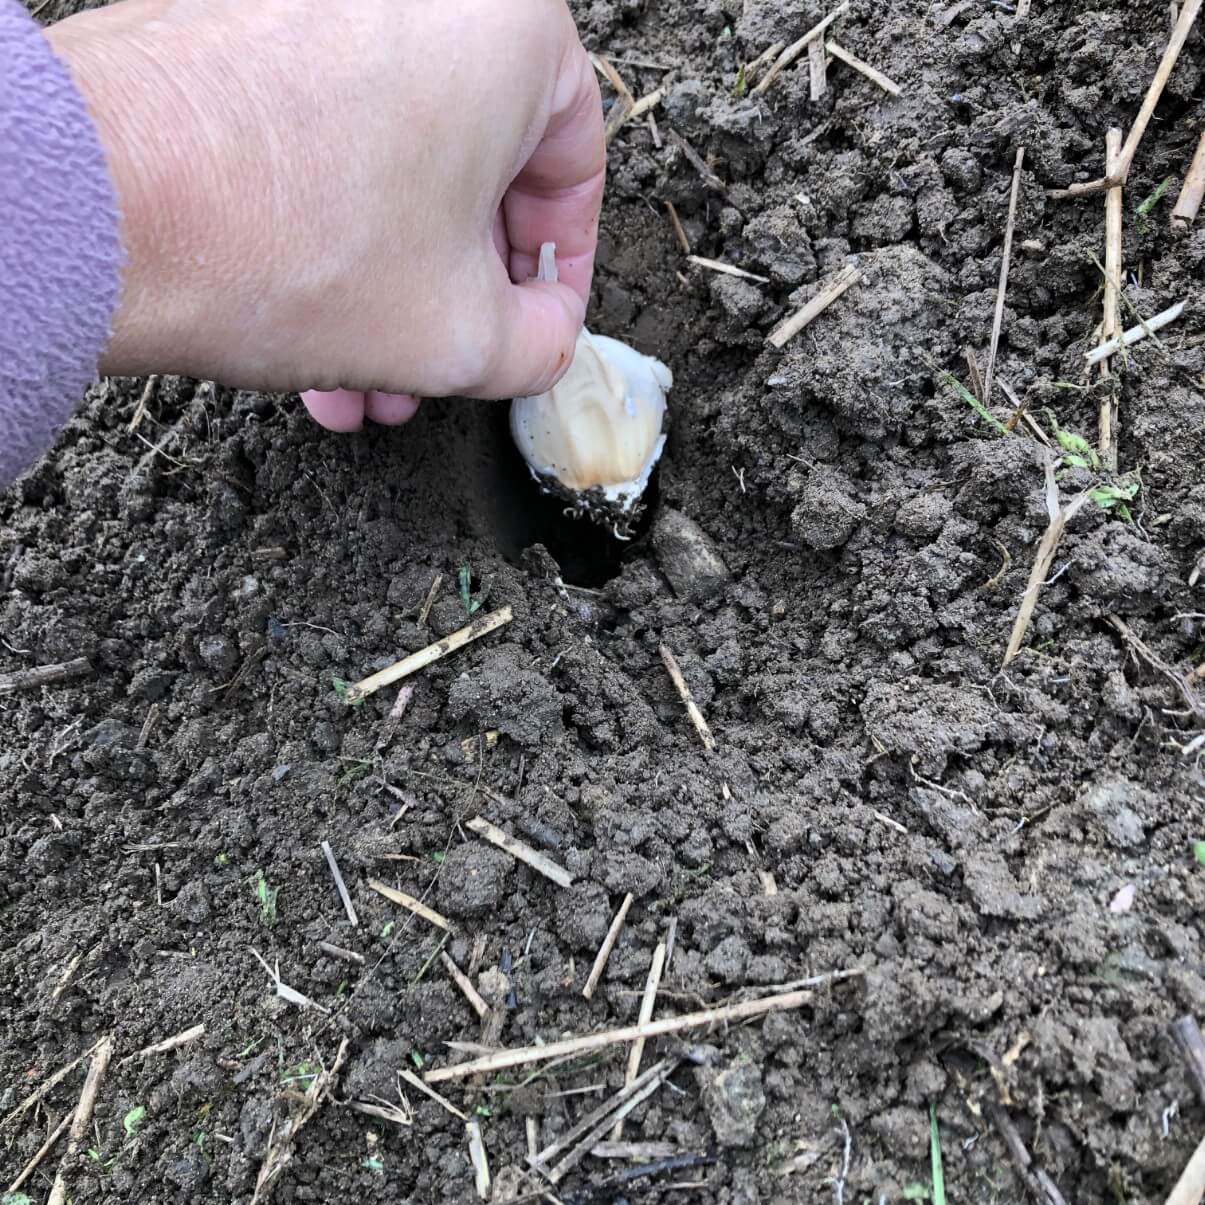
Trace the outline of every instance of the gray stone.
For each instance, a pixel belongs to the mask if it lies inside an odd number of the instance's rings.
[[[753,1141],[758,1121],[766,1106],[760,1069],[751,1061],[743,1059],[721,1070],[704,1067],[696,1068],[695,1075],[701,1090],[703,1103],[718,1144],[725,1148],[749,1146]]]
[[[729,570],[711,538],[690,518],[678,511],[664,510],[653,527],[652,540],[660,568],[677,596],[701,603],[721,592],[730,579]]]

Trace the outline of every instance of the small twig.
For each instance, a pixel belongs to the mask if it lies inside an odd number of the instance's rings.
[[[841,1170],[838,1176],[833,1180],[835,1197],[835,1205],[844,1205],[844,1198],[846,1183],[849,1173],[851,1161],[852,1141],[851,1133],[846,1119],[842,1116],[838,1118],[843,1137],[843,1146]]]
[[[877,820],[898,832],[902,835],[908,835],[908,829],[902,824],[896,820],[882,812],[877,810],[872,812],[873,817]]]
[[[324,839],[321,843],[321,848],[336,886],[337,891],[352,927],[358,927],[358,918],[343,877],[330,844]]]
[[[149,375],[146,381],[133,415],[127,429],[130,432],[136,432],[147,412],[150,400],[158,385],[160,379],[158,375]]]
[[[1085,359],[1090,366],[1111,356],[1123,347],[1128,347],[1138,342],[1179,318],[1187,304],[1187,300],[1183,300],[1138,325],[1130,328],[1108,340],[1085,354]]]
[[[398,1072],[399,1077],[406,1083],[432,1100],[452,1115],[462,1121],[468,1121],[468,1116],[456,1107],[437,1091],[432,1088],[413,1072],[406,1068],[400,1068]]]
[[[1205,131],[1203,131],[1170,218],[1173,230],[1186,230],[1195,220],[1205,197]]]
[[[1199,1205],[1205,1195],[1205,1139],[1202,1139],[1166,1201],[1166,1205]]]
[[[433,925],[450,932],[452,928],[451,922],[418,899],[401,890],[390,887],[376,879],[368,879],[367,886],[391,901],[404,907]]]
[[[752,90],[752,95],[762,95],[773,83],[775,79],[805,51],[810,42],[820,37],[836,20],[849,10],[849,0],[844,0],[841,4],[800,38],[786,47],[778,56],[763,78]]]
[[[481,996],[471,981],[446,952],[440,951],[440,960],[479,1018],[485,1019],[490,1010],[490,1006]]]
[[[279,970],[279,959],[274,967],[270,966],[259,952],[254,947],[249,947],[250,951],[267,973],[272,981],[278,997],[303,1008],[314,1008],[327,1016],[331,1011],[298,990],[283,982]]]
[[[769,278],[748,271],[728,263],[692,254],[687,254],[687,261],[695,265],[719,273],[756,281],[760,283],[769,283]]]
[[[199,1023],[177,1034],[150,1045],[120,1060],[116,1066],[122,1067],[133,1061],[143,1057],[166,1052],[176,1049],[200,1038],[205,1035],[206,1028],[204,1023]]]
[[[688,715],[705,749],[712,752],[716,747],[714,736],[696,703],[674,655],[667,645],[662,644],[659,649],[661,658],[677,692],[686,709]]]
[[[708,187],[722,194],[727,194],[727,188],[723,182],[708,165],[684,137],[672,128],[669,132],[669,137],[699,174]]]
[[[15,1194],[33,1173],[53,1147],[72,1121],[76,1111],[72,1109],[63,1118],[28,1162],[20,1173],[7,1189],[7,1194]]]
[[[1059,1189],[1042,1169],[1034,1167],[1032,1157],[1006,1110],[994,1100],[987,1100],[984,1106],[986,1113],[1001,1135],[1015,1168],[1030,1193],[1045,1205],[1067,1205]]]
[[[466,822],[466,827],[475,832],[483,838],[529,866],[564,889],[573,883],[573,875],[538,851],[500,829],[480,816]]]
[[[1089,493],[1080,494],[1065,506],[1060,506],[1052,459],[1046,456],[1044,469],[1046,477],[1046,499],[1050,522],[1039,543],[1033,567],[1015,619],[1002,667],[1007,667],[1019,652],[1039,597],[1040,591],[1047,577],[1060,540],[1067,524],[1089,499]]]
[[[645,1025],[651,1021],[655,1007],[657,995],[665,965],[666,945],[661,941],[654,950],[638,1015],[638,1024]],[[631,1084],[638,1078],[646,1040],[641,1036],[634,1041],[631,1047],[625,1074],[625,1084]],[[615,1122],[611,1135],[612,1141],[621,1141],[623,1131],[623,1123],[622,1118]]]
[[[634,120],[655,108],[660,103],[664,96],[664,88],[658,88],[636,100],[626,120]]]
[[[463,1078],[513,1067],[630,1043],[640,1037],[649,1039],[712,1025],[803,1007],[815,998],[813,991],[803,990],[780,994],[699,1011],[676,1017],[662,1018],[644,1025],[633,1025],[533,1046],[499,1050],[487,1056],[430,1071],[423,1078],[429,1083]]]
[[[1024,147],[1019,147],[1016,153],[1006,223],[1002,253],[1002,260],[988,357],[984,378],[983,402],[986,407],[991,405],[993,380],[1004,311],[1021,177],[1025,151]]]
[[[60,1068],[34,1090],[0,1121],[0,1129],[7,1127],[42,1100],[47,1093],[86,1059],[93,1055],[100,1043],[99,1040],[74,1059]]]
[[[670,1158],[677,1154],[679,1149],[675,1143],[658,1141],[620,1142],[603,1141],[595,1144],[589,1152],[593,1158],[608,1159],[636,1159],[649,1160]]]
[[[828,90],[827,73],[827,65],[828,59],[823,39],[817,38],[809,42],[807,48],[809,72],[809,99],[814,102],[822,100]]]
[[[603,55],[592,55],[591,59],[595,67],[608,81],[616,94],[616,98],[608,112],[604,127],[605,142],[609,144],[617,132],[633,113],[636,101],[628,86],[611,63]]]
[[[267,1197],[292,1157],[294,1144],[299,1133],[316,1113],[337,1079],[347,1055],[349,1039],[345,1037],[341,1040],[332,1066],[315,1077],[302,1098],[300,1107],[295,1115],[287,1119],[279,1128],[273,1125],[250,1205],[255,1205]]]
[[[1116,614],[1108,614],[1105,619],[1114,627],[1130,646],[1169,682],[1179,693],[1184,700],[1190,713],[1199,718],[1205,718],[1205,706],[1195,693],[1189,681],[1161,658]]]
[[[883,90],[893,96],[901,96],[902,87],[883,73],[854,55],[830,39],[826,45],[829,54],[859,72]]]
[[[1174,1041],[1182,1056],[1193,1081],[1199,1100],[1205,1105],[1205,1040],[1195,1018],[1191,1015],[1186,1015],[1173,1022],[1169,1028]]]
[[[528,1162],[541,1173],[555,1185],[572,1169],[615,1121],[621,1120],[658,1089],[677,1067],[677,1060],[663,1060],[583,1117],[556,1141]],[[547,1165],[562,1152],[568,1152],[553,1167]]]
[[[1071,184],[1070,188],[1052,191],[1049,195],[1054,198],[1067,198],[1103,191],[1116,185],[1125,183],[1139,144],[1201,8],[1202,0],[1185,0],[1163,56],[1138,114],[1113,168],[1100,179],[1084,183]]]
[[[413,1116],[408,1103],[399,1091],[399,1102],[395,1104],[378,1096],[341,1102],[347,1107],[356,1112],[404,1127],[413,1126]]]
[[[476,1191],[479,1199],[488,1201],[492,1195],[491,1176],[479,1121],[475,1118],[470,1118],[465,1123],[465,1129],[468,1140],[470,1162],[474,1170]]]
[[[979,367],[977,357],[973,348],[967,345],[964,349],[964,355],[967,361],[970,390],[981,403],[986,402],[983,380]]]
[[[69,1128],[67,1146],[47,1201],[47,1205],[64,1205],[67,1198],[66,1173],[74,1162],[92,1118],[98,1094],[114,1050],[114,1040],[110,1034],[101,1039],[95,1046],[88,1072]]]
[[[744,64],[743,71],[746,83],[751,85],[762,68],[774,60],[783,50],[786,44],[782,42],[775,42],[754,59]]]
[[[360,965],[365,965],[365,958],[362,954],[320,939],[317,944],[324,952],[331,956]]]
[[[443,579],[443,572],[436,572],[426,596],[420,608],[416,621],[418,627],[424,627],[427,623],[430,612],[438,595]]]
[[[0,676],[0,694],[46,685],[57,684],[92,673],[92,666],[87,658],[81,657],[69,661],[14,671]]]
[[[1119,303],[1122,266],[1123,212],[1123,187],[1119,184],[1107,190],[1105,205],[1105,226],[1104,297],[1101,336],[1106,342],[1116,336],[1120,330]],[[1098,415],[1098,443],[1101,462],[1111,472],[1116,472],[1118,464],[1117,395],[1115,388],[1102,394]],[[1121,145],[1122,133],[1118,128],[1109,129],[1106,139],[1106,172],[1111,175],[1115,169]],[[1102,377],[1110,376],[1110,365],[1103,359],[1099,364]]]
[[[751,84],[757,78],[758,72],[777,58],[787,46],[787,42],[774,42],[760,53],[756,59],[750,59],[743,69],[745,73],[745,84]]]
[[[689,256],[691,252],[691,246],[674,204],[668,200],[664,202],[676,238],[684,253]]]
[[[625,922],[629,910],[634,900],[633,893],[627,893],[610,926],[596,956],[582,993],[586,1000],[591,999],[603,974],[611,953]]]
[[[512,608],[507,605],[478,619],[423,649],[411,654],[388,667],[346,688],[345,701],[350,704],[358,702],[381,688],[421,670],[472,642],[511,622],[513,618]]]
[[[847,290],[861,279],[861,272],[852,265],[847,265],[827,281],[815,296],[798,311],[775,327],[767,337],[767,342],[780,349],[796,335],[805,328]]]

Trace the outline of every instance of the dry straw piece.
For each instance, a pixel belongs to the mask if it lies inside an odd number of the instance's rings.
[[[513,620],[512,608],[508,605],[475,620],[471,623],[423,649],[411,654],[388,667],[346,688],[344,698],[347,703],[354,704],[380,689],[431,665],[451,653],[509,623]]]
[[[705,749],[712,752],[715,748],[715,739],[706,721],[696,703],[675,656],[668,646],[662,644],[659,650],[661,658],[694,727]]]
[[[625,922],[629,910],[634,900],[634,895],[628,892],[617,912],[599,949],[583,990],[583,995],[587,1001],[591,999],[603,974],[611,953]]]
[[[752,90],[752,95],[763,95],[779,75],[806,51],[812,41],[821,37],[832,24],[849,10],[849,0],[845,0],[839,6],[809,30],[800,38],[786,47],[778,56],[763,78]]]
[[[767,342],[780,349],[805,328],[847,290],[861,279],[861,272],[852,265],[847,265],[823,285],[817,294],[798,311],[775,327],[767,337]]]
[[[114,1041],[111,1035],[100,1040],[94,1048],[90,1065],[68,1133],[67,1147],[47,1200],[47,1205],[64,1205],[67,1198],[66,1174],[79,1151],[91,1121],[97,1098],[114,1050]]]
[[[1051,196],[1057,198],[1074,197],[1105,190],[1117,184],[1125,183],[1137,149],[1201,8],[1202,0],[1185,0],[1163,56],[1134,123],[1114,165],[1102,178],[1051,192]]]
[[[983,395],[980,399],[985,406],[990,406],[997,354],[1002,325],[1019,193],[1025,150],[1021,146],[1016,152],[1005,231],[1000,274],[987,365],[984,375]]]
[[[466,823],[466,827],[496,846],[551,880],[561,887],[566,888],[572,884],[573,878],[569,872],[526,844],[506,833],[482,817],[476,817]]]
[[[663,940],[655,948],[647,978],[638,1016],[638,1024],[645,1025],[651,1022],[666,960],[666,946]],[[644,1037],[639,1037],[632,1043],[625,1075],[625,1084],[631,1084],[638,1078],[646,1041]],[[621,1140],[623,1131],[623,1118],[616,1121],[611,1136],[612,1140],[617,1142]]]
[[[1101,336],[1107,342],[1120,331],[1119,307],[1122,266],[1123,211],[1123,186],[1119,184],[1106,191],[1105,214],[1105,281]],[[1098,444],[1101,462],[1110,472],[1116,472],[1118,464],[1117,429],[1117,396],[1115,390],[1109,390],[1101,397],[1098,415]],[[1106,172],[1111,175],[1116,168],[1123,132],[1115,128],[1109,130],[1106,140]],[[1108,361],[1101,361],[1100,370],[1102,377],[1110,376]]]
[[[688,262],[711,271],[740,278],[753,280],[762,283],[769,283],[769,278],[751,272],[728,263],[691,254],[687,254]]]
[[[1205,197],[1205,131],[1203,131],[1171,216],[1171,224],[1174,230],[1186,230],[1195,220]]]
[[[1090,498],[1087,492],[1078,495],[1065,506],[1061,506],[1052,460],[1046,456],[1044,469],[1046,481],[1046,500],[1050,522],[1039,543],[1033,567],[1014,624],[1002,666],[1006,668],[1019,652],[1039,597],[1041,589],[1047,577],[1061,538],[1067,524]]]
[[[773,1012],[797,1009],[815,1000],[815,992],[799,990],[704,1010],[676,1017],[662,1018],[644,1025],[633,1025],[533,1046],[498,1050],[478,1058],[427,1072],[424,1077],[428,1084],[487,1073],[629,1043],[639,1038],[656,1038],[710,1025],[751,1018]]]
[[[1084,355],[1089,366],[1101,362],[1124,347],[1131,346],[1178,319],[1186,306],[1188,300],[1182,300],[1158,314],[1108,340]]]
[[[369,879],[367,884],[369,888],[393,902],[407,909],[435,926],[450,932],[453,926],[450,921],[415,897],[399,889],[393,888],[375,879]]]
[[[829,40],[826,44],[827,53],[863,75],[892,96],[901,96],[902,87],[883,73],[851,53],[834,41]]]

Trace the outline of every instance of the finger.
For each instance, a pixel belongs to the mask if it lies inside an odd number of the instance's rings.
[[[353,432],[362,429],[365,412],[365,397],[363,393],[340,389],[332,391],[306,391],[301,394],[302,401],[312,418],[320,425],[329,430],[339,432]]]
[[[495,218],[492,230],[493,244],[502,263],[508,266],[510,249],[504,212],[500,206]]]
[[[468,396],[495,399],[522,397],[544,392],[561,377],[572,361],[577,337],[584,321],[585,305],[575,290],[563,284],[531,280],[521,285],[512,285],[500,266],[496,285],[497,293],[485,312],[492,313],[496,323],[492,345],[495,350],[482,380],[466,391]]]
[[[384,425],[399,425],[411,420],[418,408],[420,399],[408,394],[393,394],[372,391],[365,395],[365,416],[372,421]]]
[[[508,190],[503,203],[510,250],[509,270],[512,281],[525,281],[535,275],[541,243],[555,242],[560,280],[577,294],[584,306],[588,304],[605,176],[605,147],[599,87],[586,53],[575,37],[554,92],[552,113],[539,144]]]

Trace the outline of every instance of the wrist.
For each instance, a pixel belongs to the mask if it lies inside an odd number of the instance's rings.
[[[207,204],[203,190],[195,186],[198,166],[187,97],[187,82],[172,73],[166,49],[141,37],[142,4],[135,0],[114,8],[87,11],[53,26],[46,32],[53,49],[71,72],[97,129],[117,199],[126,261],[112,334],[101,360],[101,372],[113,375],[139,375],[171,369],[191,359],[190,340],[195,338],[206,305],[200,265]]]

